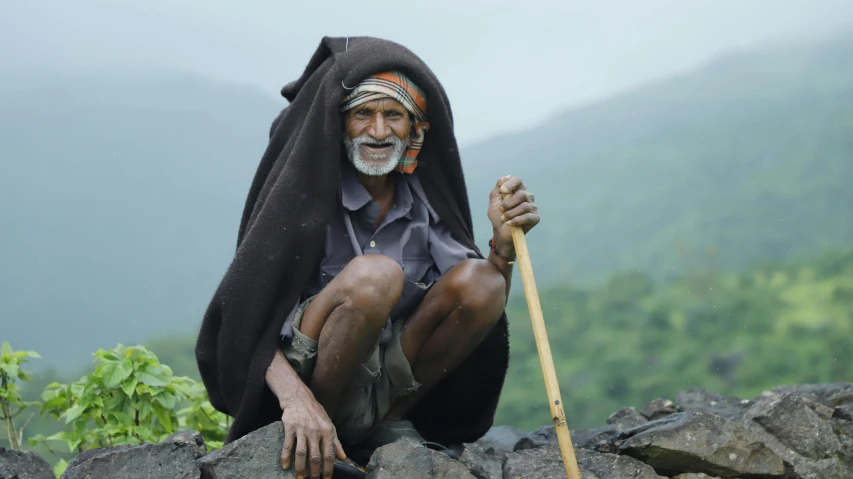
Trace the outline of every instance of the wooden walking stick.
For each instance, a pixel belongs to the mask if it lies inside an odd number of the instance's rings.
[[[516,254],[529,311],[550,407],[564,465],[568,479],[581,479],[564,411],[543,315],[536,286],[531,262],[524,232],[521,226],[511,227]]]

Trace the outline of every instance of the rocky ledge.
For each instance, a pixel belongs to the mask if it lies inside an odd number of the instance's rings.
[[[615,412],[602,428],[570,431],[582,479],[774,479],[853,479],[853,383],[778,387],[753,399],[726,398],[697,388],[679,393],[673,400],[657,399],[639,411],[631,407]],[[198,433],[182,432],[159,444],[107,448],[83,452],[71,462],[62,479],[116,478],[127,479],[191,478],[198,479],[253,478],[292,479],[292,471],[283,471],[278,464],[283,435],[280,423],[274,423],[209,454]],[[366,468],[366,477],[376,479],[406,478],[543,479],[566,478],[552,425],[529,433],[505,426],[497,426],[476,443],[457,446],[458,460],[411,442],[402,441],[377,449]],[[52,478],[48,464],[36,455],[0,450],[0,479]]]

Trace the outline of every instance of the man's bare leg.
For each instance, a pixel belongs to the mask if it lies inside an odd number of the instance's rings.
[[[486,260],[468,259],[455,266],[432,287],[412,316],[408,319],[401,337],[402,350],[411,365],[414,377],[422,385],[416,392],[399,398],[385,416],[385,420],[400,420],[414,404],[445,376],[456,368],[480,343],[500,318],[504,310],[506,301],[506,282],[498,269]]]
[[[316,399],[324,408],[329,416],[333,418],[341,397],[354,374],[375,345],[390,313],[402,294],[404,275],[399,265],[392,259],[383,255],[363,255],[355,258],[310,302],[304,313],[299,330],[309,338],[319,341],[318,354],[313,374],[308,384]]]

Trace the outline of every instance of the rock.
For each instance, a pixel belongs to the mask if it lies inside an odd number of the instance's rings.
[[[620,445],[624,440],[649,430],[661,427],[665,425],[682,422],[689,414],[684,413],[677,413],[647,422],[623,431],[619,433],[615,441],[616,445]]]
[[[616,453],[615,440],[620,436],[620,432],[616,425],[608,425],[610,426],[600,428],[584,430],[579,430],[571,431],[571,437],[574,448],[580,448],[594,450],[599,452]]]
[[[584,429],[569,431],[574,448],[582,448],[594,450],[601,452],[615,452],[613,445],[614,440],[619,436],[620,432],[615,425],[610,425],[605,427],[592,429]],[[518,451],[540,447],[547,445],[558,444],[554,426],[543,426],[524,437],[519,440],[514,447],[513,451]],[[643,418],[644,423],[649,422]]]
[[[62,475],[62,479],[100,479],[111,478],[134,479],[200,479],[201,475],[195,464],[197,449],[187,444],[171,443],[145,444],[138,446],[119,446],[102,448],[86,451],[73,459]]]
[[[108,452],[117,453],[115,452],[124,451],[130,449],[135,446],[125,445],[85,450],[74,457],[68,464],[62,476],[63,479],[70,473],[70,471],[86,461],[92,458],[103,455]]]
[[[678,412],[673,402],[669,400],[658,398],[647,404],[641,411],[642,416],[650,420],[655,420]]]
[[[746,428],[715,415],[700,413],[681,413],[675,421],[646,430],[627,439],[619,448],[620,453],[632,456],[652,466],[660,473],[670,476],[685,473],[703,473],[726,479],[738,477],[745,479],[781,478],[790,471],[781,457],[763,443],[759,437]]]
[[[780,386],[772,389],[771,394],[781,395],[786,393],[790,393],[811,398],[830,408],[834,408],[841,405],[853,405],[853,383],[828,383],[826,384],[809,384],[794,386]]]
[[[836,419],[840,419],[849,421],[853,421],[853,406],[844,405],[846,406],[839,406],[834,409],[832,417]]]
[[[513,451],[514,446],[524,437],[528,434],[512,426],[496,426],[489,429],[487,433],[474,444],[486,451],[491,448],[498,455],[505,454]]]
[[[630,457],[597,452],[579,448],[575,453],[582,479],[609,479],[613,478],[650,479],[664,479],[656,473],[653,468]],[[556,444],[509,454],[504,468],[504,479],[563,479],[567,478],[559,447]]]
[[[731,397],[727,397],[712,393],[700,388],[694,388],[689,390],[680,392],[676,396],[676,402],[679,409],[685,412],[700,412],[718,415],[727,419],[731,419],[741,413],[747,408],[752,405],[753,401]]]
[[[805,457],[815,459],[824,459],[837,453],[841,446],[838,438],[834,433],[830,421],[833,411],[819,403],[813,402],[794,393],[787,393],[775,400],[762,402],[750,411],[747,417],[758,424],[766,431],[778,439],[788,447]]]
[[[664,479],[650,466],[630,457],[584,450],[580,450],[575,453],[583,479],[601,479],[620,478],[643,479]]]
[[[281,451],[284,439],[284,432],[282,422],[275,422],[242,437],[204,456],[196,461],[203,479],[257,478],[272,479],[295,479],[293,460],[288,470],[283,470],[280,461]]]
[[[0,479],[56,479],[50,466],[40,455],[30,452],[10,450],[0,447]]]
[[[184,444],[194,449],[196,454],[195,458],[200,458],[208,452],[203,437],[200,432],[192,430],[178,432],[168,437],[161,442],[166,443]]]
[[[770,448],[786,461],[793,464],[797,477],[811,479],[839,479],[853,477],[853,428],[843,420],[833,419],[834,411],[820,402],[820,396],[809,392],[803,395],[796,388],[784,393],[771,393],[756,400],[755,404],[738,417],[738,421],[753,432]]]
[[[636,411],[635,407],[630,407],[621,409],[612,415],[607,419],[607,423],[616,427],[617,430],[620,431],[640,425],[649,421]]]
[[[514,451],[529,449],[551,444],[556,444],[558,441],[554,427],[555,426],[543,426],[524,436],[517,442],[513,448]]]
[[[719,478],[711,476],[701,473],[688,473],[684,474],[681,474],[673,477],[672,479],[719,479]]]
[[[366,468],[366,479],[395,479],[399,478],[416,479],[476,479],[464,464],[448,457],[443,453],[429,449],[413,441],[404,439],[378,448],[373,454]],[[249,476],[242,477],[274,477],[272,476]]]
[[[471,474],[477,479],[502,479],[503,476],[501,464],[494,454],[481,453],[471,448],[466,447],[460,456],[459,462],[466,466]]]

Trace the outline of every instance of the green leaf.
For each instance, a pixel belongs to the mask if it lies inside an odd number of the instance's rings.
[[[77,439],[67,441],[68,446],[70,450],[72,452],[76,450],[78,446],[82,443],[82,439],[77,438]]]
[[[4,341],[2,345],[2,348],[0,348],[0,354],[6,355],[7,354],[12,355],[13,351],[9,342],[8,341]]]
[[[0,363],[0,369],[4,372],[11,378],[17,378],[19,373],[19,367],[17,363]]]
[[[169,414],[164,410],[160,408],[154,408],[153,410],[154,414],[159,420],[166,430],[167,432],[172,433],[172,422]]]
[[[166,392],[159,395],[155,398],[155,401],[160,404],[167,409],[173,409],[176,405],[176,399],[175,395],[171,393]]]
[[[137,378],[133,378],[128,381],[123,382],[121,386],[122,390],[128,397],[128,398],[132,398],[136,390],[136,387],[139,381]]]
[[[114,388],[127,378],[133,373],[133,367],[131,362],[126,359],[121,359],[123,360],[112,362],[106,362],[103,366],[103,370],[104,386],[108,388]]]
[[[143,425],[138,426],[134,426],[133,429],[140,437],[144,441],[149,441],[151,438],[151,432],[149,428]]]
[[[69,434],[65,431],[61,431],[59,432],[47,437],[46,440],[61,441],[65,441],[69,439]]]
[[[153,387],[163,387],[168,385],[168,382],[159,377],[147,372],[141,371],[135,372],[135,377],[143,384]]]
[[[63,460],[65,459],[61,459],[53,466],[52,470],[53,474],[58,478],[64,473],[68,465],[67,461]]]
[[[84,411],[83,406],[75,405],[66,410],[65,415],[65,423],[66,425],[70,423],[81,416]]]
[[[126,427],[133,425],[133,420],[130,415],[129,415],[124,412],[120,411],[114,411],[109,414],[117,419],[120,423]]]

